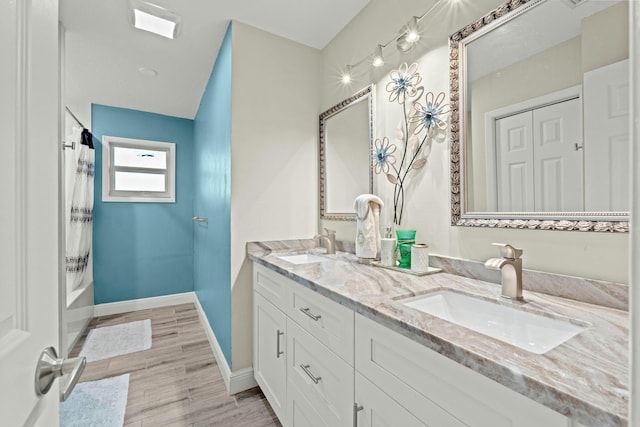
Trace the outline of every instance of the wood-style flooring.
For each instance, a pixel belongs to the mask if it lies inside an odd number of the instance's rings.
[[[130,372],[129,392],[124,425],[128,427],[171,426],[281,426],[260,389],[256,388],[233,395],[228,395],[217,364],[194,304],[172,306],[94,318],[71,352],[71,357],[78,355],[90,328],[109,326],[138,320],[151,319],[152,327],[152,349],[88,363],[79,382],[94,381]]]

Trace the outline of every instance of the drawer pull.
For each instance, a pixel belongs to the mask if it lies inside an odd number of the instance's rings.
[[[317,377],[312,374],[309,368],[310,368],[310,365],[308,365],[300,364],[300,368],[304,371],[315,384],[318,384],[321,379],[321,377]]]
[[[283,333],[285,332],[281,332],[278,328],[277,333],[276,339],[277,345],[276,351],[277,353],[277,358],[278,358],[285,353],[280,349],[280,337],[285,334]]]
[[[353,408],[353,427],[357,427],[358,425],[358,413],[364,409],[365,408],[361,405],[356,404],[358,403],[354,403]]]
[[[310,312],[310,308],[306,307],[308,308],[300,308],[300,311],[315,321],[318,321],[320,318],[321,320],[321,315],[315,315]]]

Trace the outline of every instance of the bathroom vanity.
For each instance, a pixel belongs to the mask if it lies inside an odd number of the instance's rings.
[[[284,426],[488,426],[554,427],[559,426],[626,426],[628,398],[628,315],[626,311],[528,291],[525,280],[524,303],[516,308],[582,326],[581,333],[541,354],[536,354],[436,317],[404,304],[405,299],[444,289],[473,296],[500,305],[519,304],[500,301],[500,287],[495,284],[447,273],[418,277],[357,263],[353,254],[339,252],[335,255],[308,254],[314,242],[301,241],[248,243],[248,254],[254,265],[254,376]]]

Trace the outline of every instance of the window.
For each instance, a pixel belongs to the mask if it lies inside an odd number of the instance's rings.
[[[103,148],[102,183],[102,200],[108,202],[175,202],[175,143],[149,141],[107,136],[103,136],[102,141]]]

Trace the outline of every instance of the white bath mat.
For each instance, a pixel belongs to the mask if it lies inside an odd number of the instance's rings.
[[[119,376],[92,382],[78,383],[67,401],[60,403],[60,427],[123,427],[128,394],[129,374]]]
[[[150,319],[132,322],[113,326],[91,329],[80,353],[80,357],[85,355],[87,362],[91,362],[121,355],[150,349],[152,344],[151,323]]]

